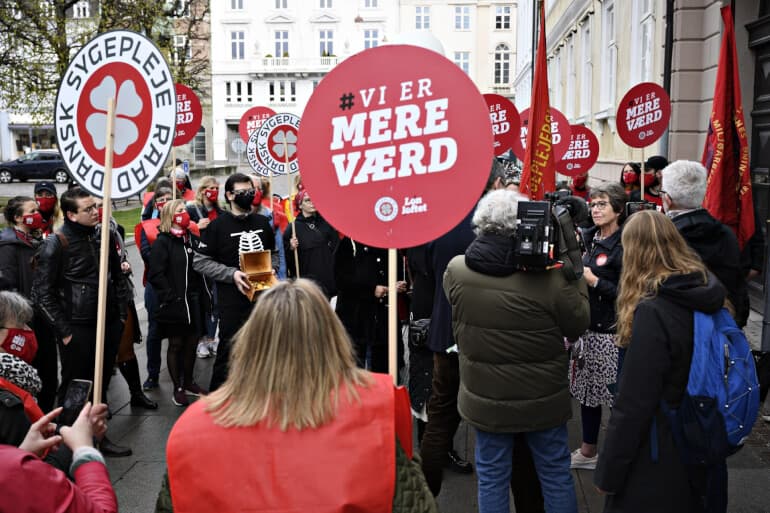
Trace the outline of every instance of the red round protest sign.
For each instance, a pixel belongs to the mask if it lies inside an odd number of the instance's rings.
[[[629,90],[619,104],[616,118],[618,135],[628,145],[635,148],[641,148],[651,145],[661,137],[667,128],[670,119],[671,111],[670,99],[665,90],[657,84],[648,82],[638,84]]]
[[[239,123],[239,133],[243,141],[247,143],[252,133],[259,129],[264,121],[276,114],[273,110],[267,107],[258,106],[248,109],[242,116]]]
[[[550,106],[551,117],[552,141],[554,153],[553,152],[554,160],[557,161],[567,152],[570,144],[570,128],[569,121],[561,112]],[[519,144],[513,147],[514,154],[523,161],[525,157],[527,135],[530,109],[528,108],[520,113],[521,122],[519,135],[520,137]]]
[[[299,133],[298,152],[303,182],[319,211],[335,228],[354,239],[373,246],[388,248],[411,247],[433,240],[447,232],[465,217],[481,196],[493,157],[493,140],[488,108],[474,84],[460,68],[436,52],[411,45],[388,45],[366,50],[345,60],[331,71],[318,85],[305,108]]]
[[[599,153],[599,143],[597,138],[593,132],[583,125],[570,125],[571,135],[569,148],[560,161],[557,162],[557,172],[571,177],[583,174],[588,172],[598,159]]]
[[[177,108],[176,136],[173,142],[173,146],[180,146],[186,144],[194,138],[202,124],[202,108],[199,99],[192,89],[182,84],[175,83]]]
[[[519,133],[520,121],[520,117],[518,111],[513,103],[505,97],[495,94],[483,94],[489,110],[489,114],[494,140],[494,152],[495,156],[500,156],[516,146]]]

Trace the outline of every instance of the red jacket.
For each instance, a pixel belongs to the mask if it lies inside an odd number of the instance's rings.
[[[75,483],[71,482],[64,473],[38,458],[33,454],[8,445],[0,445],[0,513],[112,513],[118,511],[116,497],[105,466],[99,462],[90,462],[80,465],[75,472]]]
[[[374,383],[357,389],[361,401],[348,402],[342,389],[338,410],[334,420],[316,429],[298,430],[291,428],[284,432],[263,422],[246,428],[226,428],[215,424],[204,408],[204,400],[193,403],[179,419],[170,433],[167,444],[167,460],[170,490],[175,513],[240,511],[336,513],[346,511],[391,512],[395,487],[395,444],[397,432],[402,446],[411,458],[411,423],[408,398],[403,389],[395,389],[388,375],[373,374]],[[199,477],[205,467],[206,479]]]

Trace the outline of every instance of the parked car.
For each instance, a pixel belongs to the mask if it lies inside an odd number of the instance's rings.
[[[15,179],[20,181],[24,181],[34,179],[42,179],[53,180],[59,183],[67,183],[70,179],[70,175],[58,150],[36,150],[22,156],[15,160],[0,163],[0,183],[9,183]]]

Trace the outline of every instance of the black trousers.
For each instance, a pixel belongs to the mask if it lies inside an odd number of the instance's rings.
[[[71,324],[72,338],[66,346],[59,340],[62,370],[61,383],[58,393],[58,402],[62,405],[69,383],[74,379],[94,380],[96,337],[96,323],[91,324]],[[105,330],[104,356],[102,362],[103,383],[102,390],[102,402],[107,402],[106,395],[116,358],[123,327],[123,322],[116,318],[108,319]]]
[[[220,387],[226,380],[229,372],[229,363],[232,340],[237,332],[247,320],[251,312],[253,305],[249,304],[246,308],[227,306],[220,308],[219,341],[217,348],[217,353],[213,368],[212,373],[209,391],[213,391]]]
[[[42,383],[42,387],[40,392],[37,397],[38,404],[43,412],[48,412],[53,409],[56,399],[58,383],[58,370],[57,337],[54,329],[46,322],[42,316],[36,313],[33,322],[33,327],[38,344],[38,350],[32,364],[37,370]]]

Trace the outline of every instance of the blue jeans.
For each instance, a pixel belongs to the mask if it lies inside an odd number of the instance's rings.
[[[566,424],[550,429],[525,433],[542,489],[546,513],[577,513],[577,500],[570,468],[570,454],[567,443],[567,431]],[[479,513],[509,513],[509,490],[512,468],[512,458],[514,438],[512,433],[491,433],[476,429],[476,446],[475,453],[478,481]]]
[[[219,315],[217,299],[217,293],[216,282],[212,282],[210,289],[211,295],[211,311],[206,313],[205,325],[206,335],[208,338],[213,340],[216,336],[217,329],[219,322]]]
[[[161,363],[161,358],[162,340],[158,333],[158,325],[154,318],[154,314],[157,309],[158,303],[157,296],[149,282],[145,286],[144,296],[145,304],[145,308],[148,314],[148,326],[146,342],[147,364],[148,377],[158,381]]]

